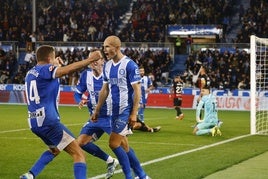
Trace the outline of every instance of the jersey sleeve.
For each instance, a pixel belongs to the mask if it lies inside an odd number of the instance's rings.
[[[105,63],[103,67],[103,83],[108,83],[108,78],[107,75],[109,74],[105,73],[108,71],[105,70],[108,63]]]
[[[40,70],[40,76],[44,79],[53,79],[57,78],[55,76],[56,70],[59,68],[50,64],[46,64],[48,65],[44,65]]]
[[[152,86],[153,84],[151,79],[147,76],[148,81],[147,85],[148,83],[148,87]]]
[[[203,98],[200,99],[202,100],[200,100],[196,109],[196,121],[199,122],[201,121],[200,117],[201,111],[203,107],[204,103]]]
[[[141,77],[139,71],[138,65],[132,60],[130,60],[127,66],[128,76],[129,79],[131,84],[137,83],[141,81]]]
[[[79,103],[81,100],[83,93],[87,90],[86,81],[87,74],[87,70],[85,71],[83,71],[77,83],[74,94],[74,98],[77,103]]]

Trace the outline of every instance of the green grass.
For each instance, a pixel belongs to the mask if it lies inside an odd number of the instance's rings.
[[[142,164],[151,160],[152,162],[143,166],[148,175],[154,179],[168,178],[169,179],[194,179],[201,178],[263,153],[268,150],[267,136],[250,136],[228,142],[223,142],[229,139],[244,135],[249,134],[250,115],[249,112],[235,111],[219,111],[219,117],[224,123],[221,129],[223,136],[212,137],[207,135],[203,136],[193,136],[191,126],[195,124],[195,111],[183,109],[185,117],[181,122],[175,119],[175,109],[151,109],[147,108],[145,112],[145,120],[148,125],[153,126],[162,126],[161,132],[155,133],[148,133],[136,131],[129,138],[130,145],[135,151]],[[0,105],[0,106],[0,172],[0,178],[7,179],[16,178],[23,173],[27,171],[38,158],[43,151],[47,149],[43,142],[28,129],[27,119],[27,110],[25,105]],[[45,169],[38,177],[38,179],[44,179],[51,178],[64,179],[73,178],[72,159],[64,151],[48,165]],[[81,110],[74,106],[60,106],[60,112],[63,123],[77,136],[83,124],[87,120],[88,116],[86,107]],[[106,170],[106,165],[103,161],[87,154],[88,177],[93,177],[99,175],[104,174]],[[96,142],[100,147],[108,153],[114,156],[108,145],[108,136],[105,134],[100,140]],[[114,175],[113,179],[120,179],[124,178],[122,173]],[[222,141],[222,144],[213,146],[202,150],[200,148],[218,143]],[[195,149],[200,149],[196,151],[188,152]],[[178,154],[185,151],[185,154]],[[164,157],[170,156],[170,159]]]

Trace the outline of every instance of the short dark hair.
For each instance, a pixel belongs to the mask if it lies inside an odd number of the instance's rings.
[[[47,45],[43,45],[41,46],[37,49],[36,54],[37,61],[46,61],[46,60],[51,53],[55,52],[55,48],[53,46]]]

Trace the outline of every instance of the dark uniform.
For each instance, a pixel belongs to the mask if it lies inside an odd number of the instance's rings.
[[[200,91],[200,96],[197,102],[197,107],[200,99],[201,101],[201,91],[202,89],[206,89],[210,90],[211,81],[209,76],[206,73],[206,69],[205,67],[201,67],[203,71],[202,74],[200,74],[198,78],[197,85],[199,87]],[[202,116],[202,113],[200,113],[200,120]],[[204,109],[204,106],[203,107]]]
[[[197,82],[198,82],[198,86],[200,90],[200,93],[203,88],[208,89],[210,89],[211,82],[210,78],[207,74],[203,74],[199,76],[199,78]]]
[[[181,113],[181,108],[180,108],[182,104],[182,96],[183,82],[179,76],[176,76],[174,80],[173,81],[173,86],[172,84],[173,90],[173,104],[177,113],[177,114],[176,118],[181,120],[184,116],[182,112]]]

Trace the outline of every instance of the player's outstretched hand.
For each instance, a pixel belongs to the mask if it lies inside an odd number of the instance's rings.
[[[78,106],[80,110],[88,101],[89,100],[83,99],[82,99],[79,104]]]
[[[60,67],[63,65],[64,65],[64,64],[63,60],[59,57],[56,57],[53,63],[53,65]]]
[[[94,112],[91,117],[91,119],[93,122],[97,122],[98,118],[98,114],[97,114]]]
[[[87,60],[90,60],[88,61],[93,62],[98,60],[102,58],[103,58],[101,52],[99,51],[94,51],[90,53]]]
[[[129,124],[131,128],[134,127],[137,121],[137,115],[130,115],[129,118]]]

